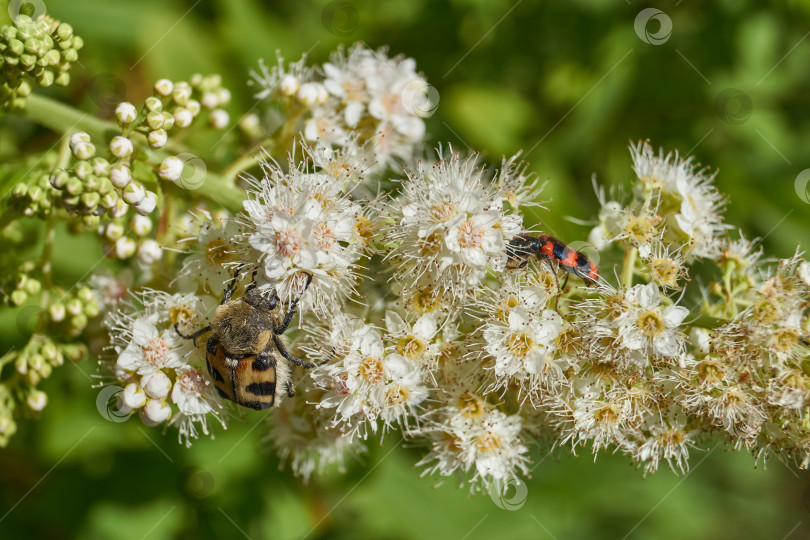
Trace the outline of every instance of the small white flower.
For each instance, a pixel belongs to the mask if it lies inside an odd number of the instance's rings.
[[[284,96],[290,96],[295,95],[298,91],[300,87],[299,83],[296,77],[290,74],[287,74],[282,77],[279,83],[279,92]]]
[[[143,375],[167,368],[177,368],[184,365],[183,356],[188,350],[188,346],[172,327],[160,332],[155,325],[158,321],[158,314],[143,315],[133,320],[130,330],[131,339],[124,350],[118,356],[117,365],[126,370]]]
[[[675,305],[665,307],[661,306],[661,293],[654,283],[643,285],[636,285],[627,292],[626,297],[629,304],[629,309],[620,315],[617,321],[619,328],[619,333],[623,346],[629,349],[671,357],[678,356],[681,352],[683,344],[683,338],[678,329],[682,322],[689,312],[686,308]]]

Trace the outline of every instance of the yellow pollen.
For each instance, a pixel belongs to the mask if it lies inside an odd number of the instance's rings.
[[[170,307],[169,312],[169,317],[172,324],[183,323],[191,323],[195,318],[195,314],[189,307],[180,305],[182,306],[174,306]]]
[[[508,340],[508,349],[515,357],[522,357],[529,353],[534,347],[534,340],[531,338],[524,332],[519,332],[511,335]]]
[[[502,438],[496,433],[489,432],[477,439],[476,444],[477,449],[482,452],[490,452],[498,450],[503,444]]]
[[[218,265],[222,265],[233,260],[233,256],[229,251],[231,247],[230,244],[221,239],[214,239],[206,245],[205,257],[211,264]]]
[[[409,396],[409,391],[405,388],[401,386],[397,385],[387,390],[385,398],[386,404],[390,406],[394,406],[406,403]]]
[[[430,256],[438,254],[441,249],[441,237],[439,233],[435,232],[424,238],[420,238],[418,242],[421,254],[424,256]]]
[[[637,318],[637,325],[645,336],[651,338],[655,337],[665,329],[665,325],[663,320],[660,315],[652,311],[647,311]]]
[[[447,201],[434,205],[430,209],[430,216],[433,220],[441,222],[450,219],[455,213],[455,208],[453,204]]]
[[[478,418],[487,411],[482,400],[476,395],[469,393],[463,393],[458,399],[457,405],[461,413],[468,418]]]
[[[418,338],[412,335],[408,335],[399,339],[397,346],[397,351],[410,360],[413,360],[421,355],[425,350],[426,346],[424,342]]]
[[[619,419],[618,408],[614,405],[610,404],[603,407],[594,411],[594,419],[598,422],[605,425],[612,424],[616,423]]]
[[[371,383],[378,383],[383,380],[384,374],[382,362],[378,358],[372,357],[367,357],[360,363],[359,370],[360,375],[367,381]]]
[[[367,242],[371,240],[374,235],[374,231],[372,226],[372,222],[367,218],[362,216],[358,216],[356,220],[354,226],[354,230],[357,236],[361,238]]]
[[[765,298],[756,303],[753,308],[753,316],[760,322],[770,324],[776,322],[779,318],[780,308],[775,302],[767,298]]]

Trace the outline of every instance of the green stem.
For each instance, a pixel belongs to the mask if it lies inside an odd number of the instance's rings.
[[[117,124],[103,120],[54,100],[37,94],[33,94],[28,97],[24,115],[32,121],[60,133],[67,134],[74,132],[83,131],[89,134],[96,141],[106,141],[110,138],[121,133],[121,129]],[[216,173],[208,172],[204,181],[194,192],[233,211],[240,209],[245,198],[245,192]],[[184,149],[167,145],[166,150],[175,153],[183,153]],[[172,155],[165,151],[155,153],[164,157]]]
[[[632,285],[637,254],[637,247],[633,247],[628,251],[626,251],[623,262],[621,281],[625,289],[629,289]]]
[[[701,315],[689,324],[692,326],[699,327],[709,329],[713,329],[718,327],[729,322],[729,320],[721,318],[705,315]]]

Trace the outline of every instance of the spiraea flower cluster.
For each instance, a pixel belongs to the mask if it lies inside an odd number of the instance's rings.
[[[247,190],[241,213],[217,222],[207,221],[188,242],[188,255],[181,265],[187,295],[222,290],[233,268],[247,285],[278,294],[281,314],[298,297],[291,348],[304,358],[306,369],[295,368],[296,397],[276,393],[281,404],[269,418],[269,442],[304,478],[359,453],[371,437],[397,435],[425,448],[424,475],[463,477],[474,488],[501,489],[529,471],[533,453],[560,447],[625,453],[648,474],[665,462],[674,472],[688,471],[690,453],[721,436],[765,459],[772,454],[807,464],[810,454],[806,414],[810,385],[802,366],[808,355],[808,264],[798,255],[773,267],[762,263],[750,241],[730,238],[722,216],[725,199],[712,184],[715,174],[673,154],[656,153],[646,141],[630,147],[636,179],[625,197],[609,197],[604,188],[595,186],[601,207],[597,226],[590,233],[593,260],[623,253],[621,271],[614,277],[560,279],[581,253],[555,254],[552,243],[536,252],[516,250],[514,242],[533,234],[522,216],[526,208],[539,205],[542,187],[515,155],[491,170],[475,156],[439,148],[435,160],[410,162],[394,170],[383,153],[356,145],[369,134],[351,129],[364,114],[376,115],[369,72],[383,57],[360,47],[324,66],[325,81],[302,63],[263,72],[264,95],[307,106],[302,140],[295,142],[283,167],[266,153],[259,177],[246,177]],[[353,140],[320,138],[307,142],[306,126],[324,112],[326,106]],[[690,283],[691,264],[699,260],[715,269],[702,289]],[[413,64],[398,59],[400,81],[387,81],[391,89],[409,83]],[[308,91],[324,98],[309,104]],[[130,332],[124,341],[141,346]]]
[[[631,145],[627,168],[636,174],[630,186],[613,191],[595,184],[599,210],[582,253],[545,234],[524,216],[542,206],[542,186],[517,154],[493,165],[444,145],[427,152],[425,121],[438,101],[411,59],[355,44],[318,66],[280,61],[253,74],[260,112],[247,114],[220,140],[234,150],[203,161],[169,136],[181,129],[225,128],[230,95],[218,76],[193,76],[187,81],[159,80],[141,106],[120,102],[113,122],[67,125],[60,147],[33,157],[0,216],[0,236],[12,247],[2,256],[4,304],[35,307],[28,344],[0,358],[0,446],[14,433],[21,408],[36,413],[48,403],[38,384],[57,367],[91,352],[100,358],[99,382],[117,416],[176,430],[185,445],[250,415],[263,415],[263,442],[305,480],[330,468],[342,469],[380,439],[402,441],[423,451],[417,467],[438,483],[450,477],[472,489],[502,489],[530,472],[535,458],[562,447],[576,453],[622,453],[648,474],[665,464],[676,473],[688,472],[692,453],[724,442],[763,461],[772,457],[810,466],[810,266],[800,251],[779,262],[761,258],[762,246],[733,233],[722,215],[728,200],[713,186],[716,172],[642,142]],[[1,32],[6,69],[22,77],[9,55],[37,66],[29,73],[46,81],[55,48],[76,52],[81,43],[65,25],[19,19]],[[85,285],[61,286],[52,271],[51,256],[60,220],[75,234],[93,227],[117,269],[94,272]],[[21,219],[43,219],[43,250],[35,259],[19,248],[29,241]],[[19,107],[26,82],[11,82]],[[25,24],[40,33],[20,40]]]

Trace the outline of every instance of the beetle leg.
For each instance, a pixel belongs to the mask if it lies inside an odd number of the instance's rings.
[[[317,367],[317,365],[313,363],[309,363],[301,360],[293,356],[289,353],[284,345],[279,338],[278,335],[274,335],[273,338],[276,347],[281,355],[287,360],[296,365],[309,369]]]
[[[297,305],[304,293],[308,288],[313,278],[312,274],[307,273],[307,281],[305,287],[295,300],[291,304],[289,309],[281,325],[277,327],[274,327],[274,333],[278,335],[284,333],[290,324],[295,313],[295,309]]]

